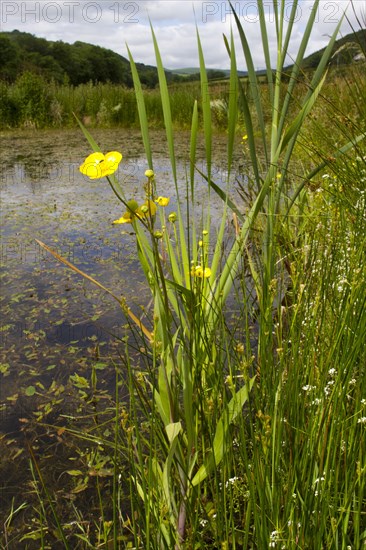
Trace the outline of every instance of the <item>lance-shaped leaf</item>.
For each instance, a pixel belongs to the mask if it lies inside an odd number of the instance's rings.
[[[224,411],[217,425],[214,438],[212,451],[208,456],[205,462],[200,468],[192,480],[192,485],[195,486],[202,482],[210,473],[213,470],[219,465],[223,458],[227,442],[227,437],[230,426],[239,414],[240,414],[245,403],[248,399],[250,391],[255,381],[255,375],[249,382],[249,384],[242,387],[230,401]]]
[[[130,51],[127,46],[134,86],[137,103],[141,132],[145,151],[148,163],[150,169],[153,169],[153,165],[151,149],[149,135],[147,117],[145,104],[144,97],[140,80],[138,74],[136,66]]]

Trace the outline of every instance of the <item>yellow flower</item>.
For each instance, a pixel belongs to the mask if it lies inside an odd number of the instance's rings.
[[[152,200],[146,200],[143,205],[140,206],[136,211],[136,215],[140,217],[144,217],[153,216],[156,214],[157,207],[156,206]]]
[[[131,223],[135,216],[135,213],[139,208],[137,201],[133,200],[131,200],[127,202],[127,204],[128,210],[124,213],[122,217],[112,222],[114,224],[118,224]]]
[[[122,154],[118,152],[115,151],[104,154],[99,152],[93,153],[89,155],[79,169],[81,173],[87,176],[91,179],[99,179],[105,176],[113,174],[117,169],[119,164],[122,159]]]
[[[170,198],[168,197],[159,196],[155,201],[156,203],[163,207],[167,206],[169,204]]]
[[[134,216],[129,212],[125,212],[122,217],[118,219],[113,221],[112,224],[118,224],[131,223],[133,219]]]
[[[118,224],[131,223],[136,217],[140,219],[150,216],[155,216],[157,208],[153,201],[147,199],[140,207],[135,200],[132,200],[127,203],[128,210],[124,213],[122,217],[112,222],[114,224]]]
[[[154,173],[153,170],[149,169],[148,168],[145,172],[145,176],[150,179],[154,177]]]
[[[174,223],[177,219],[177,213],[175,212],[173,212],[169,214],[168,219],[171,223]]]
[[[196,277],[203,278],[209,278],[211,275],[211,269],[207,267],[205,268],[199,265],[196,266],[191,269],[191,275]]]

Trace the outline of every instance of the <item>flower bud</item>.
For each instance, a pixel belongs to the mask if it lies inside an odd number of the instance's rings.
[[[168,205],[170,201],[170,198],[168,197],[159,196],[155,201],[157,203],[161,206],[164,207]]]

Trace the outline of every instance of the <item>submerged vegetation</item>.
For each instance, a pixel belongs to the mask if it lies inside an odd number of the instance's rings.
[[[327,83],[327,67],[339,25],[310,79],[300,77],[300,64],[312,30],[316,9],[311,12],[291,75],[283,79],[284,62],[293,24],[283,28],[285,1],[273,3],[278,46],[277,70],[271,69],[265,17],[260,0],[262,43],[267,66],[267,84],[258,83],[243,26],[235,19],[249,73],[245,85],[238,79],[233,35],[225,38],[232,72],[223,98],[209,86],[199,34],[200,88],[184,112],[185,126],[190,128],[189,158],[184,191],[178,186],[173,95],[169,91],[157,42],[152,32],[158,70],[160,113],[164,123],[175,196],[168,196],[162,185],[151,148],[150,129],[156,120],[149,110],[150,95],[144,93],[131,53],[130,58],[139,121],[146,157],[146,172],[141,188],[129,197],[116,176],[126,159],[122,144],[115,144],[114,152],[103,154],[84,124],[79,122],[91,152],[79,167],[84,176],[108,182],[121,206],[121,217],[115,220],[115,231],[128,227],[151,300],[138,316],[130,307],[129,296],[82,270],[41,242],[40,246],[75,273],[111,296],[126,317],[130,332],[119,340],[119,357],[113,359],[114,393],[100,388],[100,379],[107,374],[97,343],[90,372],[70,376],[62,390],[49,384],[54,405],[26,422],[29,459],[28,493],[14,496],[1,527],[4,548],[141,548],[163,549],[319,548],[362,549],[366,543],[366,376],[366,267],[365,263],[366,161],[366,83],[361,70],[356,79],[344,74]],[[218,186],[212,170],[215,123],[227,132],[226,186]],[[197,175],[205,179],[210,198],[204,206],[198,202]],[[242,158],[241,180],[234,159],[238,133]],[[205,167],[196,166],[201,132],[205,151]],[[210,205],[215,193],[223,201],[219,217]],[[64,412],[67,390],[75,402]],[[46,439],[55,464],[51,475]],[[165,208],[173,202],[176,209],[168,214]],[[46,452],[38,444],[41,431]],[[28,388],[30,397],[37,391],[33,385]]]

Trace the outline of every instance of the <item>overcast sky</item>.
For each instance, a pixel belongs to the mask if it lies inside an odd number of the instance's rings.
[[[165,68],[198,67],[196,35],[196,24],[199,30],[207,68],[229,68],[229,62],[222,35],[229,36],[231,23],[235,27],[228,2],[223,0],[206,1],[200,0],[144,0],[122,1],[107,0],[91,1],[83,0],[47,1],[23,1],[1,0],[1,30],[6,31],[17,29],[53,41],[60,40],[71,43],[78,40],[108,48],[126,57],[126,42],[136,61],[156,66],[149,24],[149,17],[154,27]],[[321,0],[307,54],[324,47],[328,39],[341,17],[343,11],[349,4],[348,0]],[[256,68],[263,68],[264,63],[260,43],[257,2],[250,0],[233,0],[233,4],[246,31]],[[290,47],[291,57],[295,56],[307,20],[314,4],[313,0],[300,0],[296,16]],[[265,0],[264,4],[268,22],[268,32],[274,59],[276,52],[274,32],[272,0]],[[365,0],[354,0],[353,5],[361,19],[366,17]],[[345,19],[341,28],[342,36],[352,31]],[[355,28],[359,29],[351,8],[346,11]],[[286,0],[286,20],[289,16],[293,0]],[[246,70],[244,60],[239,56],[238,69]],[[238,52],[241,45],[236,41]]]

